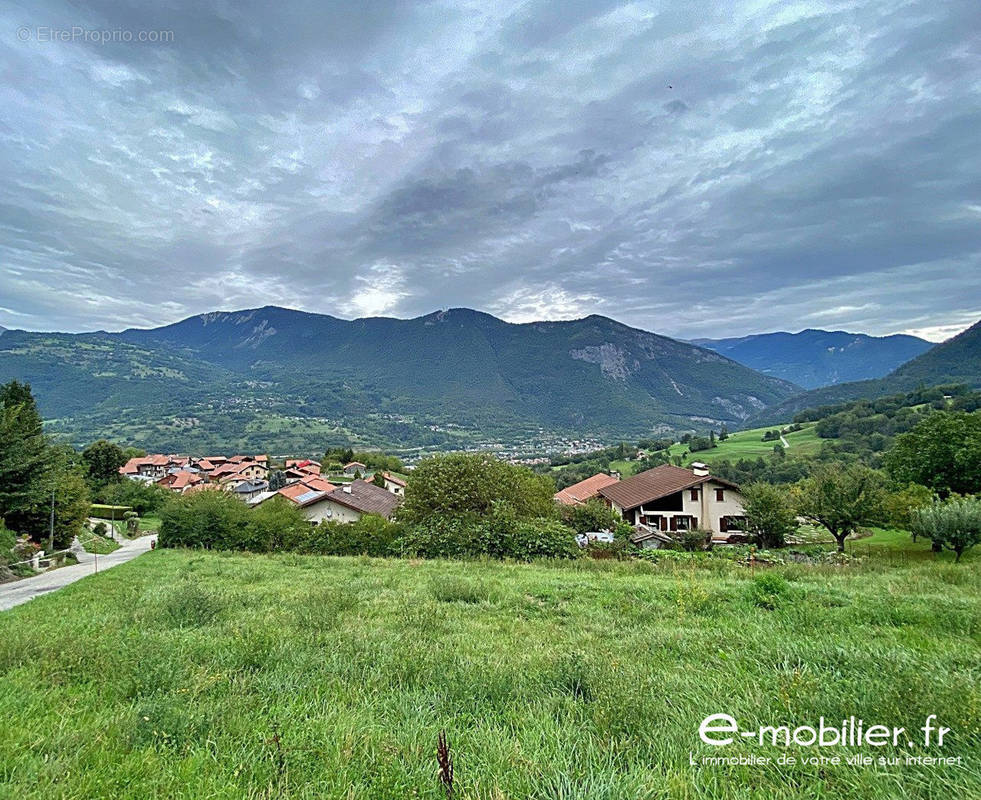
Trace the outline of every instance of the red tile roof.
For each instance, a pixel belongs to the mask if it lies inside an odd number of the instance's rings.
[[[333,491],[336,487],[332,484],[320,478],[312,478],[292,484],[291,484],[279,490],[278,493],[294,501],[299,497],[310,492],[318,492],[325,493]]]
[[[557,501],[565,505],[577,505],[597,496],[604,487],[617,483],[619,479],[604,473],[599,473],[590,477],[557,492],[554,496]]]

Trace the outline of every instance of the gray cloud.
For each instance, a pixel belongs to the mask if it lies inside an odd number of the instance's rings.
[[[830,327],[887,333],[910,329],[940,337],[981,317],[981,159],[975,143],[981,123],[981,55],[974,0],[751,4],[622,4],[613,2],[413,3],[187,3],[48,2],[0,14],[0,326],[79,330],[165,323],[196,312],[276,303],[341,316],[422,314],[441,307],[469,305],[515,320],[600,313],[673,336],[734,335],[761,330]],[[172,41],[44,41],[44,28],[173,32]]]

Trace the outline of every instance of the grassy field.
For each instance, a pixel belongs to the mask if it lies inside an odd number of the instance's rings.
[[[86,552],[104,555],[119,549],[120,545],[111,538],[100,536],[85,529],[79,535],[79,540],[83,548]]]
[[[709,464],[723,460],[735,461],[742,458],[754,458],[771,455],[774,447],[779,441],[762,441],[763,434],[770,430],[779,428],[779,426],[772,426],[768,428],[762,428],[733,432],[715,448],[686,455],[688,449],[686,445],[676,444],[670,448],[670,455],[683,455],[683,465],[687,466],[693,461],[702,461]],[[814,425],[810,424],[797,431],[783,435],[790,447],[786,451],[788,455],[806,455],[818,453],[822,440],[817,436]]]
[[[676,443],[668,451],[671,456],[682,456],[682,466],[688,466],[696,460],[711,464],[724,460],[735,461],[744,458],[766,457],[772,455],[774,446],[778,441],[762,441],[763,434],[769,430],[778,429],[779,425],[765,428],[761,428],[730,433],[727,439],[718,443],[717,447],[710,450],[689,453],[688,445]],[[786,451],[788,455],[813,455],[820,451],[822,440],[817,436],[814,424],[808,424],[798,431],[785,434],[785,438],[789,447]],[[622,460],[610,462],[610,469],[618,471],[626,478],[637,472],[637,462]]]
[[[0,798],[441,798],[435,753],[438,731],[446,729],[452,747],[458,798],[790,798],[981,797],[981,580],[976,561],[955,566],[947,559],[839,568],[785,567],[756,572],[719,560],[700,568],[604,561],[527,565],[216,554],[161,550],[0,615]],[[731,713],[746,731],[762,724],[814,725],[855,715],[876,724],[918,729],[930,713],[951,730],[944,747],[763,747],[744,739],[721,749],[698,743],[698,725],[712,713]],[[962,766],[691,765],[702,756],[897,756],[962,756]],[[877,531],[877,547],[901,547],[899,536]]]
[[[155,532],[159,530],[161,521],[159,516],[147,515],[140,518],[139,527],[140,532]]]

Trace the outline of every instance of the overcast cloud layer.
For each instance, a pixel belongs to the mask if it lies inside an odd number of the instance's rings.
[[[349,318],[371,315],[413,316],[452,306],[476,307],[513,321],[604,314],[639,327],[685,338],[819,327],[886,333],[912,331],[941,339],[981,317],[981,12],[977,0],[695,3],[534,2],[530,3],[260,2],[38,2],[5,8],[0,23],[0,326],[85,331],[163,324],[200,312],[277,304]],[[73,26],[133,41],[50,41]]]

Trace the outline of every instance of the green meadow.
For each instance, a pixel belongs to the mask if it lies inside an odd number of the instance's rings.
[[[691,564],[603,561],[522,564],[253,555],[160,550],[0,615],[0,797],[21,798],[444,798],[436,757],[437,736],[445,730],[453,756],[456,798],[781,798],[981,797],[981,582],[977,557],[955,566],[948,557],[892,558],[909,540],[894,532],[878,532],[855,549],[872,557],[849,567],[787,566],[753,570],[716,557]],[[931,713],[950,731],[943,747],[776,747],[741,738],[726,748],[699,743],[699,722],[714,713],[730,713],[745,731],[763,725],[811,725],[850,718],[917,731]],[[801,763],[801,758],[857,755],[886,759],[866,766]],[[911,754],[960,758],[960,766],[910,766],[889,762]],[[769,757],[766,765],[697,763],[704,756]],[[794,765],[774,763],[781,754],[798,758]]]
[[[684,455],[683,465],[687,466],[694,461],[702,461],[709,464],[723,460],[734,461],[743,458],[752,458],[772,456],[774,444],[780,444],[779,440],[762,442],[762,436],[769,430],[779,430],[780,425],[761,428],[732,432],[726,440],[718,442],[716,448],[689,454],[687,445],[677,443],[670,448],[670,455]],[[789,446],[787,455],[812,455],[819,452],[822,440],[817,436],[814,425],[810,424],[797,431],[783,434]]]

